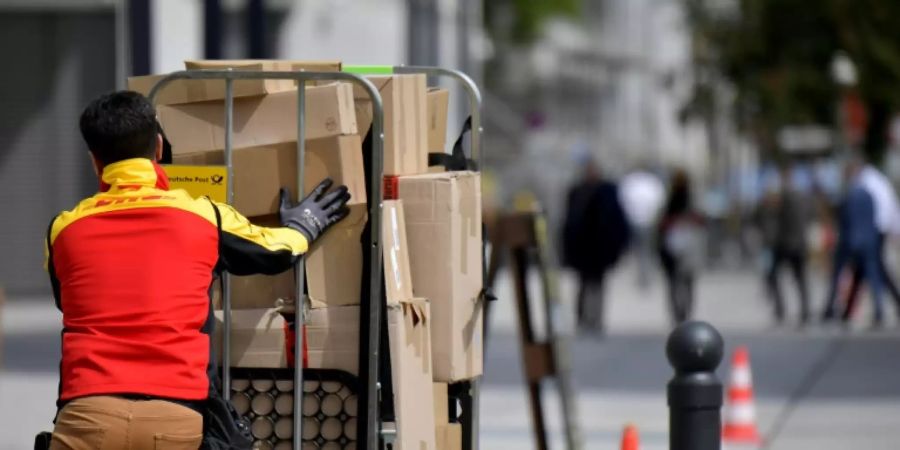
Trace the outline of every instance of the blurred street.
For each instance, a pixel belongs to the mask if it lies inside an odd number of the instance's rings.
[[[771,450],[893,449],[900,438],[900,386],[895,382],[900,369],[900,337],[891,321],[886,332],[865,332],[868,310],[859,315],[859,328],[851,331],[815,326],[801,332],[790,326],[773,328],[759,278],[750,270],[721,270],[704,273],[699,282],[697,318],[712,322],[722,331],[728,348],[719,375],[726,383],[732,348],[738,344],[750,347],[759,430],[769,440]],[[660,278],[645,293],[636,288],[633,262],[629,259],[611,278],[607,337],[578,336],[572,347],[577,406],[586,449],[617,449],[623,426],[630,422],[638,426],[643,450],[667,449],[667,412],[664,387],[672,374],[663,352],[668,325]],[[56,393],[58,350],[58,317],[51,300],[24,302],[13,299],[3,311],[4,343],[3,368],[0,372],[0,397],[6,406],[0,413],[0,450],[28,448],[35,431],[49,428]],[[488,346],[481,413],[482,429],[482,450],[517,450],[533,448],[530,413],[522,380],[514,306],[508,279],[504,274],[499,281]],[[548,422],[555,448],[563,448],[557,398],[547,391]],[[572,299],[575,282],[565,275],[561,281],[562,297]],[[814,278],[814,305],[818,311],[823,294],[820,280]]]
[[[895,381],[900,368],[899,334],[890,327],[876,334],[864,331],[869,311],[861,311],[858,327],[851,332],[816,325],[805,331],[797,331],[793,326],[773,327],[760,279],[751,271],[724,270],[704,273],[699,282],[697,318],[715,324],[725,337],[726,353],[718,374],[726,384],[731,355],[735,345],[747,345],[751,355],[759,430],[773,450],[894,449],[900,437],[900,388]],[[668,449],[668,434],[665,386],[672,373],[664,354],[668,318],[663,295],[661,278],[645,293],[636,290],[633,264],[628,263],[613,275],[608,312],[609,336],[599,339],[587,336],[577,337],[572,348],[577,406],[586,449],[617,449],[624,424],[633,423],[640,429],[642,450]],[[528,404],[522,381],[519,351],[510,292],[501,290],[488,347],[482,410],[482,449],[499,450],[533,448]],[[558,398],[548,392],[545,400],[555,448],[563,448]],[[824,295],[820,280],[814,278],[813,303],[818,312]],[[568,279],[561,286],[565,298],[572,299],[574,283]],[[796,311],[789,311],[789,317],[796,317]]]

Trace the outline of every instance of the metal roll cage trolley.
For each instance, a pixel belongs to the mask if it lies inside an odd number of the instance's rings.
[[[380,240],[382,214],[381,207],[383,170],[384,122],[383,103],[376,87],[361,75],[420,74],[451,77],[459,81],[467,91],[472,123],[470,147],[472,158],[482,164],[481,139],[481,94],[475,83],[465,74],[455,70],[433,67],[399,66],[346,66],[342,72],[211,70],[190,70],[174,72],[161,79],[149,93],[151,103],[166,85],[176,80],[223,80],[225,84],[224,159],[227,172],[226,202],[233,202],[233,136],[234,80],[294,80],[297,84],[297,195],[300,199],[304,193],[305,135],[305,87],[308,81],[344,81],[354,83],[365,90],[372,102],[373,113],[371,149],[362,149],[372,154],[369,178],[369,273],[363,277],[363,291],[369,294],[361,297],[358,378],[346,372],[326,369],[243,369],[231,367],[231,295],[228,274],[224,274],[222,298],[223,320],[221,360],[223,398],[230,399],[233,373],[249,374],[253,371],[265,373],[269,379],[294,380],[292,448],[298,450],[303,448],[304,379],[339,381],[357,395],[356,449],[369,450],[392,448],[396,433],[392,395],[381,395],[392,391],[391,378],[383,369],[391,367],[383,318],[386,303],[382,287],[382,244]],[[463,450],[478,450],[478,379],[451,385],[451,420],[457,419],[463,427]],[[302,361],[304,311],[305,274],[303,257],[295,265],[296,290],[294,347],[297,361]],[[343,437],[339,444],[344,448],[354,448],[349,439]],[[462,413],[456,410],[457,401],[461,405]],[[319,435],[318,445],[325,441]]]

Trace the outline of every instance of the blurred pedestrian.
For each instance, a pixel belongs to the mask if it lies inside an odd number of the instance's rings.
[[[578,273],[580,284],[577,301],[577,316],[579,328],[601,334],[604,329],[604,284],[607,273],[617,263],[628,244],[630,234],[625,214],[619,201],[618,189],[615,184],[602,178],[599,168],[592,161],[588,160],[583,164],[584,172],[583,179],[570,189],[567,199],[567,209],[563,232],[563,253],[564,263]]]
[[[673,322],[677,324],[690,318],[693,309],[695,277],[704,259],[704,234],[702,218],[694,212],[692,205],[690,179],[686,172],[679,170],[673,174],[670,185],[668,198],[658,230],[658,249],[668,286],[668,298]]]
[[[766,275],[766,281],[773,304],[774,319],[779,323],[783,323],[785,314],[783,297],[778,282],[778,275],[782,266],[786,264],[790,269],[796,282],[800,301],[800,325],[808,324],[810,316],[807,279],[806,278],[807,254],[806,236],[810,220],[812,202],[810,198],[794,186],[791,179],[792,167],[784,166],[779,171],[780,187],[772,199],[766,203],[763,212],[768,218],[764,231],[771,250],[771,259]]]
[[[620,199],[633,232],[633,246],[638,265],[638,286],[643,289],[649,288],[653,263],[654,230],[663,203],[665,199],[665,188],[662,182],[656,174],[644,168],[638,168],[625,176],[620,183]]]
[[[885,263],[884,254],[885,242],[890,234],[896,234],[900,229],[900,205],[893,187],[889,179],[880,171],[870,164],[866,164],[862,169],[859,176],[860,185],[872,196],[875,210],[875,221],[878,232],[878,255],[879,269],[883,284],[897,306],[897,312],[900,316],[900,293]],[[850,319],[855,307],[863,274],[860,268],[855,268],[853,278],[847,298],[846,307],[842,317],[845,322]]]
[[[869,286],[874,305],[874,311],[872,322],[872,327],[880,327],[883,323],[882,288],[881,266],[880,262],[878,228],[876,223],[875,200],[861,182],[861,174],[863,167],[861,160],[853,159],[847,164],[845,171],[846,195],[839,209],[838,243],[835,249],[831,282],[825,310],[823,314],[823,320],[828,321],[835,317],[837,291],[842,270],[847,266],[852,266],[864,275]]]

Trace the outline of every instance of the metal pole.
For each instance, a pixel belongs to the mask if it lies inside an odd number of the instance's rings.
[[[116,83],[116,89],[125,89],[127,78],[130,74],[131,63],[129,50],[130,46],[129,41],[128,0],[119,0],[114,3],[115,13],[115,27]]]
[[[227,272],[222,274],[223,325],[222,364],[223,377],[222,394],[225,400],[230,400],[231,362],[230,354],[231,344],[231,301],[230,276]],[[226,78],[225,83],[225,143],[224,156],[227,174],[226,181],[226,203],[231,204],[233,200],[233,106],[234,99],[233,94],[233,82],[232,78]]]
[[[670,450],[721,450],[721,409],[723,401],[722,385],[714,372],[723,358],[723,339],[717,330],[706,322],[690,321],[680,325],[670,334],[666,346],[666,355],[675,372],[667,387],[667,394],[670,413],[670,425],[669,446]]]
[[[370,207],[369,215],[370,239],[371,246],[369,250],[370,266],[369,280],[370,296],[362,301],[360,323],[360,339],[368,342],[369,352],[366,356],[362,354],[364,349],[360,349],[359,369],[360,381],[368,384],[369,388],[366,397],[359,396],[360,419],[364,419],[365,427],[363,441],[357,443],[358,448],[373,450],[378,448],[378,438],[381,433],[378,406],[379,393],[378,382],[380,350],[380,331],[382,309],[381,291],[382,277],[382,250],[380,241],[382,196],[384,128],[381,99],[375,90],[374,96],[370,90],[373,112],[372,137],[372,167],[369,191]]]
[[[301,255],[295,266],[296,285],[295,298],[295,314],[294,327],[295,331],[294,354],[295,367],[294,374],[295,393],[294,398],[294,412],[303,411],[303,349],[305,344],[303,328],[305,321],[304,315],[305,265],[304,257]],[[298,200],[302,199],[305,194],[304,184],[305,176],[305,80],[298,80],[297,87],[298,91],[297,104],[297,178],[296,195]],[[302,416],[295,413],[293,423],[294,431],[293,450],[302,450]]]

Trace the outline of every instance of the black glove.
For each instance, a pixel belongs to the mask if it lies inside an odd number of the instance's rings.
[[[331,192],[327,192],[334,182],[330,178],[326,178],[305,198],[296,205],[292,207],[289,190],[282,188],[280,192],[280,219],[283,226],[291,228],[302,233],[310,244],[323,234],[329,227],[346,217],[350,213],[346,205],[351,196],[346,186],[341,185]]]

